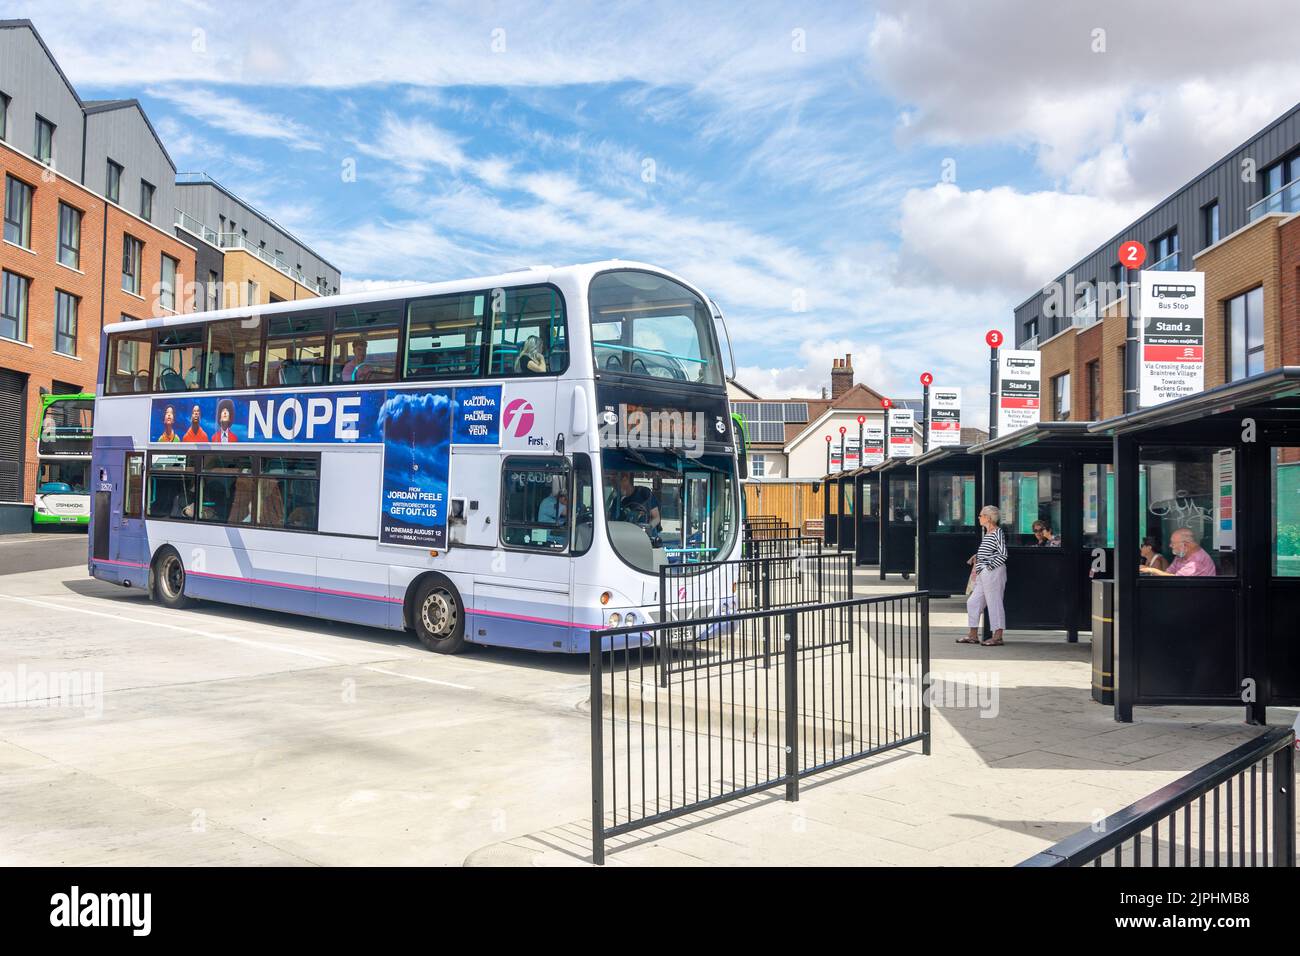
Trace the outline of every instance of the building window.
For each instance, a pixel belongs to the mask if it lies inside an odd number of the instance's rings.
[[[766,460],[765,455],[759,454],[755,454],[750,456],[749,465],[749,472],[751,477],[763,477],[766,472]]]
[[[176,288],[178,261],[164,253],[161,257],[161,279],[159,285],[159,306],[164,310],[176,312]]]
[[[1202,208],[1203,248],[1213,245],[1220,240],[1220,208],[1217,200]]]
[[[26,341],[28,291],[30,280],[23,276],[5,270],[2,274],[3,284],[3,292],[0,298],[0,336],[19,341]]]
[[[105,196],[111,202],[120,204],[120,190],[123,167],[109,158],[107,162]]]
[[[1264,303],[1262,285],[1227,301],[1225,310],[1227,325],[1229,364],[1228,374],[1229,380],[1237,380],[1264,371],[1265,364],[1264,343]]]
[[[0,140],[5,140],[7,137],[7,124],[8,108],[10,101],[10,97],[3,93],[0,93]]]
[[[147,221],[152,221],[153,209],[153,204],[155,189],[153,185],[142,179],[140,185],[141,190],[140,201],[140,217]]]
[[[1070,417],[1070,374],[1067,372],[1052,378],[1053,394],[1053,421],[1067,421]]]
[[[1036,339],[1039,333],[1039,317],[1034,317],[1027,322],[1025,326],[1025,341]]]
[[[124,236],[122,262],[122,290],[139,296],[141,288],[141,267],[143,242],[129,235]]]
[[[250,306],[256,304],[257,294],[257,283],[253,280],[248,280],[246,284],[246,300],[245,304]]]
[[[221,309],[221,287],[219,277],[215,271],[210,271],[206,290],[207,296],[207,310],[214,311]]]
[[[1097,359],[1086,364],[1086,377],[1088,393],[1088,421],[1101,421],[1101,384],[1100,365]]]
[[[1177,271],[1179,264],[1179,239],[1177,230],[1171,230],[1155,240],[1153,244],[1153,269]]]
[[[77,325],[79,298],[61,290],[56,292],[55,350],[61,354],[76,356]]]
[[[26,183],[11,176],[6,176],[6,187],[4,225],[4,241],[30,249],[32,198],[34,189]]]
[[[80,258],[80,246],[82,215],[81,211],[65,203],[59,203],[58,250],[58,262],[70,268],[79,270]]]
[[[37,114],[35,121],[35,146],[34,155],[41,162],[48,165],[52,163],[53,158],[55,125]]]

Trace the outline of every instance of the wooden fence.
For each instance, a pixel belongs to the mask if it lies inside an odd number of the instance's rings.
[[[769,515],[777,517],[792,527],[820,535],[823,515],[823,500],[819,484],[810,481],[771,479],[762,481],[743,481],[746,515]]]

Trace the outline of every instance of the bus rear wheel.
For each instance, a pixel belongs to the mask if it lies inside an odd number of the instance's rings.
[[[185,594],[186,571],[179,555],[172,547],[163,547],[155,557],[151,570],[151,595],[155,601],[168,608],[181,609],[188,607],[193,603]]]
[[[414,629],[421,642],[432,651],[447,654],[457,653],[463,648],[466,623],[463,604],[454,586],[445,578],[434,576],[425,580],[417,591],[412,610]]]

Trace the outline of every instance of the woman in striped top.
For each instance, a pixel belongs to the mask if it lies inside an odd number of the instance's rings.
[[[1007,550],[1000,524],[1000,509],[989,504],[980,510],[979,519],[983,532],[978,552],[967,562],[973,566],[974,583],[967,603],[969,634],[958,639],[959,643],[981,643],[985,646],[1002,646],[1005,626],[1005,613],[1003,599],[1006,583]],[[992,633],[991,639],[981,642],[978,637],[981,613],[987,608]]]

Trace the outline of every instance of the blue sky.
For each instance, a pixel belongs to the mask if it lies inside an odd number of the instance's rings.
[[[1297,18],[1285,0],[1262,0],[1248,17],[1230,17],[1209,0],[1065,3],[923,0],[844,4],[398,3],[124,3],[11,3],[7,15],[31,17],[83,98],[140,97],[181,171],[205,171],[282,222],[343,270],[345,290],[611,257],[644,259],[676,270],[710,292],[727,314],[742,381],[765,395],[812,395],[828,381],[831,358],[851,351],[858,379],[895,396],[915,395],[920,371],[966,389],[967,420],[983,421],[984,330],[1010,330],[1010,309],[1033,290],[1300,98]]]

